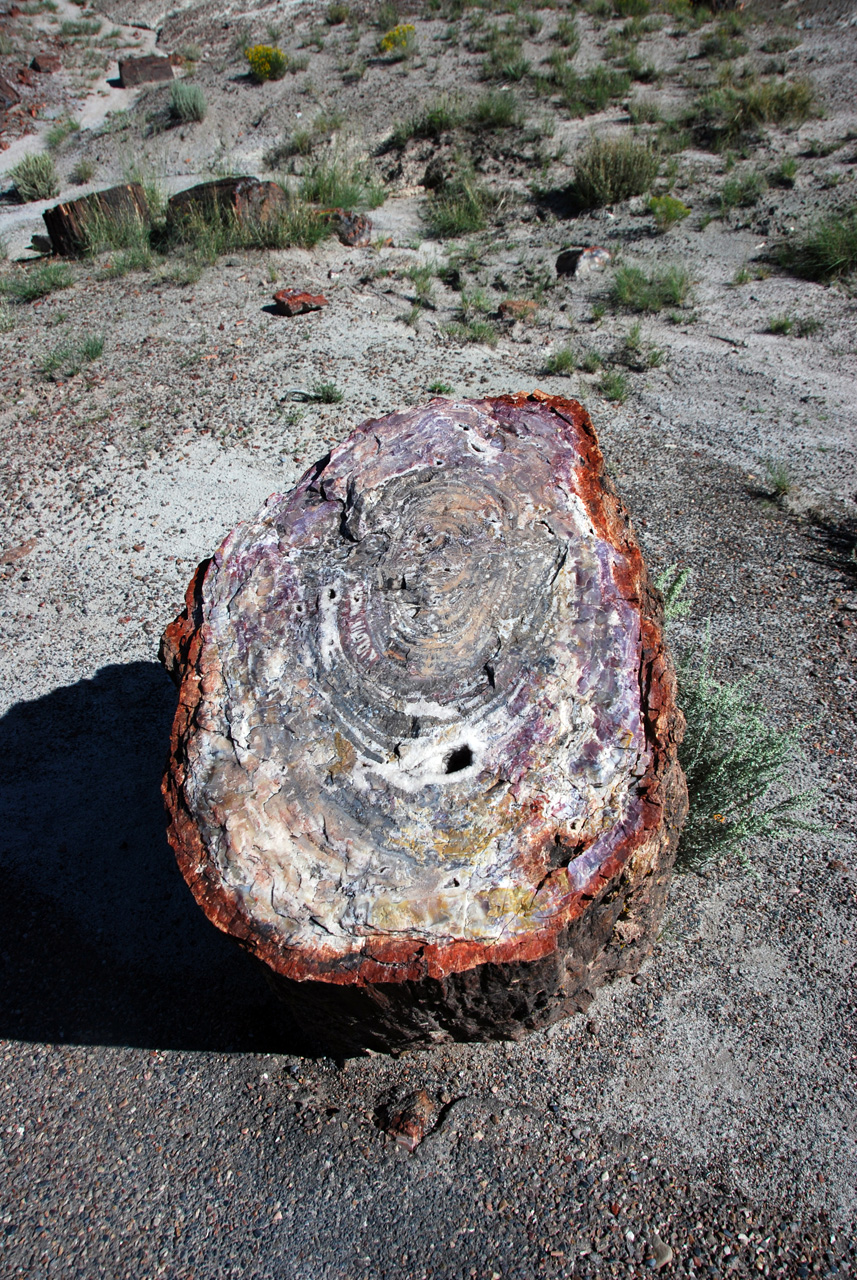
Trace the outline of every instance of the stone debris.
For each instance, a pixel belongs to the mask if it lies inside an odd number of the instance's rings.
[[[439,1104],[423,1089],[408,1094],[398,1102],[381,1109],[379,1115],[381,1126],[395,1141],[401,1147],[410,1153],[416,1150],[435,1121]]]
[[[131,88],[146,83],[169,81],[173,80],[173,68],[169,58],[153,55],[143,57],[120,60],[118,65],[120,84],[122,88]]]
[[[337,208],[320,210],[320,215],[328,220],[335,230],[340,242],[349,247],[366,247],[370,244],[373,227],[372,221],[364,215]]]
[[[12,564],[19,561],[28,555],[31,551],[35,549],[37,542],[37,538],[31,538],[22,544],[11,548],[4,552],[0,553],[0,563],[5,564]]]
[[[53,74],[57,72],[61,69],[61,63],[60,59],[57,55],[46,53],[39,53],[34,56],[29,66],[37,72],[43,74]]]
[[[8,81],[4,77],[0,76],[0,111],[4,112],[17,104],[21,101],[20,95],[13,85]]]
[[[509,299],[500,304],[498,314],[501,319],[514,321],[530,319],[538,311],[538,305],[535,301],[527,299]]]
[[[608,250],[600,246],[573,246],[559,253],[556,262],[556,270],[558,275],[584,277],[594,272],[603,270],[611,263],[612,255]]]
[[[672,1248],[665,1242],[662,1239],[657,1232],[653,1232],[650,1237],[649,1241],[649,1245],[654,1262],[656,1271],[660,1271],[671,1263],[674,1256]]]
[[[322,294],[314,295],[305,291],[283,289],[274,294],[273,299],[279,314],[291,317],[308,312],[318,310],[328,305],[327,300]]]

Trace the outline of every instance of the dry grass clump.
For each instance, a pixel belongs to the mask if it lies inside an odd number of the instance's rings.
[[[710,89],[698,99],[687,121],[700,141],[716,148],[731,146],[757,131],[765,124],[800,124],[809,119],[815,109],[815,92],[811,82],[805,79],[788,80],[777,78],[751,82],[745,85],[726,84]]]
[[[646,193],[657,174],[659,159],[648,145],[631,138],[596,138],[592,139],[576,159],[570,194],[574,202],[581,208],[597,208]]]

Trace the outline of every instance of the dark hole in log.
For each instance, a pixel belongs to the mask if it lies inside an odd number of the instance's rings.
[[[473,753],[471,749],[467,744],[463,745],[453,750],[448,757],[446,762],[445,769],[446,774],[450,774],[464,770],[473,763]]]

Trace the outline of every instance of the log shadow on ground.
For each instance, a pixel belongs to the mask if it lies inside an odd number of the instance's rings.
[[[204,919],[179,873],[165,835],[165,819],[159,789],[176,698],[174,688],[158,663],[140,661],[104,667],[93,677],[12,707],[0,721],[5,760],[0,783],[0,867],[3,889],[0,899],[0,1037],[35,1042],[105,1044],[193,1050],[308,1053],[312,1050],[295,1029],[286,1026],[258,965]]]

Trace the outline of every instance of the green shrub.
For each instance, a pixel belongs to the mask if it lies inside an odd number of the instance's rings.
[[[252,78],[259,83],[272,80],[282,79],[288,68],[288,60],[285,54],[276,46],[257,44],[244,50],[244,55],[248,62]]]
[[[727,85],[709,90],[698,99],[688,121],[701,142],[718,148],[732,145],[755,132],[764,124],[803,123],[811,116],[815,105],[815,92],[810,82],[804,79],[789,80],[774,79],[755,82],[743,87]]]
[[[74,281],[69,267],[65,264],[47,261],[40,263],[28,269],[24,269],[9,277],[0,281],[0,293],[17,302],[33,301],[48,295],[53,291],[70,287]]]
[[[432,394],[442,396],[452,395],[454,387],[442,381],[434,381],[427,386],[427,391]]]
[[[613,0],[613,11],[616,17],[637,18],[646,17],[650,12],[651,7],[648,0]]]
[[[102,23],[97,20],[66,20],[61,23],[60,34],[63,38],[80,39],[96,36],[101,31]]]
[[[700,45],[700,55],[712,61],[725,61],[741,56],[747,52],[747,45],[729,36],[724,30],[720,30],[703,39]]]
[[[800,757],[797,732],[784,732],[767,724],[753,696],[753,682],[749,680],[727,683],[714,679],[710,672],[710,643],[707,637],[702,646],[678,665],[678,697],[688,725],[678,754],[687,781],[690,804],[688,818],[682,833],[676,866],[679,871],[699,871],[734,852],[745,866],[749,861],[745,846],[748,840],[769,836],[781,836],[789,832],[818,830],[818,826],[801,817],[815,804],[815,792],[798,789],[793,779]]]
[[[81,185],[85,185],[91,181],[95,173],[95,166],[93,162],[86,158],[81,158],[76,162],[71,171],[70,178],[73,183]]]
[[[40,366],[40,372],[46,377],[73,377],[86,365],[98,359],[103,354],[104,342],[103,336],[90,335],[78,342],[64,343],[54,348],[43,360]]]
[[[177,80],[172,83],[170,102],[170,112],[174,119],[182,123],[201,122],[205,117],[207,110],[206,100],[202,88],[195,83],[185,80]]]
[[[789,156],[784,158],[772,175],[773,181],[778,185],[789,188],[793,186],[798,169],[797,160],[793,157]]]
[[[497,43],[491,50],[482,63],[481,73],[484,79],[508,82],[520,82],[530,73],[531,64],[521,53],[518,42],[508,40]]]
[[[658,103],[652,98],[640,98],[628,103],[629,117],[633,125],[657,123],[662,120],[662,114]]]
[[[658,229],[665,232],[688,216],[691,211],[690,207],[671,195],[666,194],[661,196],[652,197],[649,202],[649,210],[653,215]]]
[[[336,207],[351,210],[377,207],[384,202],[385,190],[382,184],[368,175],[363,166],[356,162],[349,162],[340,156],[330,155],[314,161],[305,174],[301,183],[301,196],[306,201],[328,207]]]
[[[80,129],[79,122],[69,118],[54,122],[45,134],[45,143],[51,151],[57,150],[66,140]]]
[[[610,102],[627,94],[631,83],[630,78],[626,73],[599,65],[589,72],[580,74],[570,67],[561,53],[554,53],[548,61],[551,68],[548,80],[561,95],[563,105],[571,115],[579,117],[604,110]]]
[[[459,126],[462,122],[462,112],[457,100],[447,95],[442,95],[415,115],[395,125],[391,137],[393,144],[398,147],[402,147],[411,139],[436,139]]]
[[[603,360],[599,353],[593,349],[584,353],[580,360],[580,368],[583,372],[591,374],[596,372],[603,367]]]
[[[683,306],[689,296],[691,284],[690,277],[685,268],[675,265],[647,273],[640,267],[623,265],[616,269],[613,284],[613,298],[616,303],[633,311],[654,313],[669,307]]]
[[[452,337],[464,342],[491,346],[495,346],[498,340],[496,328],[490,321],[482,318],[476,318],[463,323],[456,323],[446,326],[446,332]]]
[[[735,207],[750,207],[758,201],[768,186],[763,174],[757,171],[752,171],[744,174],[737,174],[724,182],[720,192],[720,204],[721,212],[726,212]]]
[[[569,195],[580,208],[594,208],[612,204],[646,192],[657,174],[658,158],[646,144],[630,138],[592,138],[575,162],[574,173]]]
[[[804,231],[777,246],[776,255],[779,264],[792,274],[802,278],[824,282],[849,275],[857,269],[857,206],[847,211],[821,218]]]
[[[24,157],[11,170],[9,175],[21,201],[26,202],[53,198],[59,194],[60,184],[53,158],[47,154],[31,154]]]
[[[571,347],[565,346],[552,353],[545,362],[543,372],[549,375],[570,375],[577,367],[577,355]]]
[[[472,174],[464,173],[457,176],[428,199],[424,215],[432,233],[439,238],[452,238],[484,229],[487,224],[487,215],[494,199],[477,183]]]
[[[573,58],[578,51],[580,46],[580,33],[574,18],[563,17],[558,20],[556,38],[565,49],[567,58]]]
[[[350,20],[351,12],[349,8],[346,4],[339,2],[334,2],[329,5],[325,14],[325,20],[327,24],[332,26],[346,23]]]
[[[329,404],[336,404],[341,403],[344,397],[342,392],[337,388],[335,384],[328,382],[322,382],[315,385],[312,390],[311,395],[311,399],[318,403]]]
[[[481,96],[473,105],[467,116],[467,122],[472,127],[483,130],[499,130],[511,128],[520,128],[523,122],[523,115],[514,94],[501,91],[489,91]]]
[[[616,370],[606,370],[602,375],[599,385],[599,389],[604,398],[613,402],[624,403],[628,396],[630,388],[626,375]]]
[[[776,335],[787,335],[791,333],[794,326],[794,320],[788,314],[769,318],[767,326],[767,332]]]

